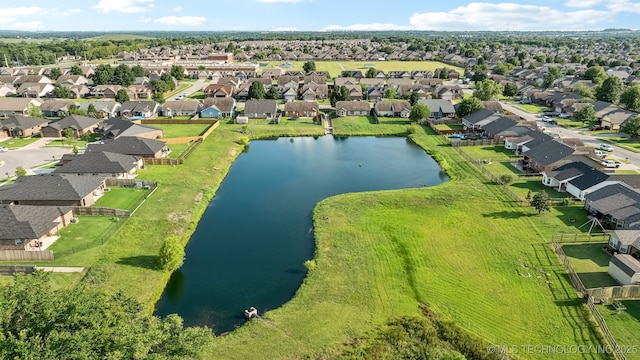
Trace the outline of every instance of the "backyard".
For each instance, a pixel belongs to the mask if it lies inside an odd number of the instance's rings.
[[[401,136],[407,134],[407,126],[398,126],[398,124],[386,124],[384,123],[376,124],[373,116],[347,116],[345,117],[337,117],[332,119],[333,134],[336,136],[348,136],[387,135]]]
[[[189,137],[193,137],[201,135],[212,125],[208,124],[192,124],[187,123],[183,124],[154,124],[151,126],[162,129],[164,134],[164,138],[172,138]]]
[[[591,288],[617,286],[617,282],[608,274],[608,266],[611,255],[602,249],[607,243],[590,243],[586,244],[566,244],[561,247],[569,260],[571,265],[578,275],[586,288]],[[598,227],[593,231],[601,231]],[[584,225],[588,228],[589,225]]]
[[[153,190],[149,189],[142,189],[118,187],[111,187],[109,192],[105,192],[103,196],[95,203],[95,206],[105,207],[128,210],[131,211],[135,209],[148,195]]]

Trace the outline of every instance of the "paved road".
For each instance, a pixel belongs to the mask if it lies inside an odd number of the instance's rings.
[[[200,80],[200,79],[195,82],[191,83],[187,82],[183,82],[186,83],[191,84],[191,85],[180,93],[175,94],[171,99],[166,99],[168,100],[172,100],[176,97],[185,93],[189,96],[192,94],[202,90],[206,85],[210,83],[210,80]]]
[[[534,114],[528,113],[509,104],[501,103],[504,109],[515,114],[528,121],[535,121],[539,124],[537,125],[546,127],[546,130],[551,132],[560,134],[561,137],[574,138],[579,138],[586,144],[597,148],[600,144],[605,143],[597,138],[605,138],[608,136],[617,136],[608,134],[589,135],[587,129],[566,129],[560,126],[548,124],[543,122]],[[608,156],[623,162],[621,169],[640,169],[640,153],[635,153],[616,146],[612,144],[615,150]]]
[[[4,165],[0,166],[0,179],[8,178],[7,173],[11,176],[13,176],[17,167],[21,166],[27,170],[39,166],[52,162],[54,159],[59,160],[61,156],[72,151],[68,148],[61,148],[53,147],[47,148],[43,146],[48,142],[52,140],[52,138],[43,138],[22,148],[6,152],[0,153],[0,160],[4,161]]]

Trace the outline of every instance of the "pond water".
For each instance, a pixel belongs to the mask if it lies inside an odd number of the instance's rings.
[[[183,319],[186,326],[208,325],[218,334],[232,330],[244,323],[244,309],[254,306],[262,313],[280,306],[291,299],[301,284],[306,273],[304,262],[313,257],[314,245],[311,214],[315,204],[325,198],[341,193],[432,186],[448,180],[435,161],[420,148],[404,138],[380,137],[354,137],[344,138],[326,136],[317,138],[280,138],[276,140],[252,141],[246,153],[241,154],[230,170],[204,214],[187,246],[185,263],[171,278],[161,298],[156,305],[156,314],[162,316],[177,312]]]

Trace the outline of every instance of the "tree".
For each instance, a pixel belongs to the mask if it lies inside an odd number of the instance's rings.
[[[409,118],[411,121],[418,122],[431,116],[431,111],[427,105],[420,103],[418,103],[412,107],[412,109],[409,115]]]
[[[601,66],[593,66],[588,68],[585,72],[583,76],[585,80],[591,80],[593,83],[600,84],[607,78],[607,74]]]
[[[15,170],[15,174],[17,177],[26,176],[27,174],[26,170],[21,166],[17,166]]]
[[[84,74],[81,67],[79,65],[75,64],[71,67],[70,72],[70,74],[73,75],[82,75]]]
[[[636,111],[640,110],[640,85],[636,84],[632,84],[626,88],[622,93],[620,97],[620,103],[624,104],[628,110]]]
[[[462,100],[457,106],[456,113],[460,118],[472,113],[483,108],[482,102],[476,97],[467,97]]]
[[[587,85],[583,83],[578,83],[574,88],[574,92],[577,94],[590,99],[594,99],[595,97],[593,89]]]
[[[184,79],[184,69],[182,66],[178,65],[173,65],[171,68],[170,73],[172,77],[179,81],[183,79]]]
[[[69,145],[70,145],[73,140],[75,136],[74,131],[72,128],[68,127],[63,130],[63,135]]]
[[[132,73],[134,77],[143,77],[145,76],[145,72],[143,67],[139,65],[135,65],[131,67],[131,73]]]
[[[160,104],[162,104],[165,102],[165,98],[163,93],[159,92],[157,92],[152,95],[152,100]]]
[[[351,94],[349,90],[346,86],[342,86],[340,87],[341,99],[344,101],[350,101],[351,99]]]
[[[72,91],[71,93],[70,89],[65,86],[60,85],[56,84],[54,89],[50,92],[49,96],[55,98],[72,98],[73,96]]]
[[[388,87],[385,91],[383,97],[389,99],[396,99],[397,97],[397,92],[395,88],[393,87]]]
[[[115,101],[121,104],[125,102],[130,100],[129,96],[126,90],[124,89],[119,89],[115,97]]]
[[[541,212],[550,210],[549,201],[549,197],[546,191],[542,190],[534,195],[531,201],[531,206],[533,206],[538,212],[538,214],[541,214]]]
[[[509,82],[505,84],[504,87],[502,94],[503,96],[512,97],[518,94],[517,93],[518,88],[516,84],[512,82]]]
[[[449,70],[447,67],[443,67],[440,71],[438,75],[438,78],[445,80],[447,80],[449,77]]]
[[[97,118],[97,111],[94,105],[95,104],[90,103],[87,108],[87,115],[88,117]]]
[[[623,123],[620,128],[620,131],[628,135],[632,138],[636,138],[640,137],[640,116],[633,116]]]
[[[303,64],[303,71],[306,73],[313,72],[311,71],[316,71],[316,65],[314,61],[308,61]]]
[[[547,74],[545,74],[543,82],[543,86],[546,88],[552,88],[556,80],[562,76],[562,74],[559,68],[557,67],[550,67],[548,70]]]
[[[342,72],[341,77],[352,77],[353,75],[353,71],[349,70],[345,70],[343,71]]]
[[[127,65],[121,63],[113,72],[111,83],[125,87],[132,85],[135,81],[135,77],[132,72],[131,68]]]
[[[268,99],[272,99],[276,100],[279,99],[279,92],[277,88],[277,86],[271,86],[269,90],[267,91],[266,98]]]
[[[473,96],[483,101],[489,101],[495,96],[502,92],[502,87],[498,84],[491,80],[486,80],[477,84],[473,94]]]
[[[492,70],[493,73],[495,74],[502,75],[506,75],[509,71],[509,69],[507,65],[503,64],[497,64]]]
[[[90,75],[90,77],[93,81],[95,85],[106,85],[111,83],[113,77],[114,69],[110,65],[106,64],[101,64],[96,67],[93,74]]]
[[[409,101],[412,106],[415,106],[420,99],[420,95],[418,92],[412,91],[409,96]]]
[[[173,78],[170,73],[165,73],[161,76],[161,80],[165,82],[169,90],[171,91],[175,90],[176,86],[176,85]]]
[[[603,101],[610,102],[615,104],[619,102],[623,89],[623,84],[621,79],[615,76],[608,76],[603,82],[597,89],[595,95],[597,100]]]
[[[27,116],[35,118],[42,118],[44,117],[42,111],[39,106],[37,106],[32,103],[30,103],[27,107]]]
[[[583,122],[583,123],[596,120],[594,107],[592,104],[588,104],[583,107],[583,108],[579,110],[574,113],[574,118],[579,121]]]
[[[53,80],[55,82],[62,74],[60,68],[55,67],[57,68],[52,68],[50,71],[49,78]]]
[[[375,78],[377,74],[377,72],[375,68],[371,67],[367,70],[366,74],[366,78]]]
[[[475,82],[476,83],[484,81],[488,79],[488,77],[487,73],[479,69],[478,69],[476,70],[475,70],[472,76],[471,80]]]
[[[209,328],[184,328],[182,319],[176,315],[170,315],[162,319],[147,312],[138,301],[120,292],[109,293],[96,286],[82,284],[69,288],[54,289],[48,273],[37,271],[32,275],[16,275],[11,283],[3,285],[0,295],[0,331],[3,335],[0,341],[0,359],[109,359],[113,358],[130,359],[158,359],[199,358],[198,350],[203,346],[209,346],[214,336]]]
[[[503,185],[507,185],[511,184],[514,180],[514,178],[512,174],[501,174],[498,179],[498,183]]]
[[[263,84],[262,83],[258,81],[254,81],[250,86],[249,90],[248,91],[248,96],[252,99],[264,99],[266,95],[265,89]]]
[[[178,269],[182,265],[184,260],[185,254],[184,248],[180,242],[180,240],[177,236],[173,235],[167,238],[161,248],[159,256],[160,262],[162,269],[172,272]]]

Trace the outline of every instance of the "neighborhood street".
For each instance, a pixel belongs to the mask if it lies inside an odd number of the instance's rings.
[[[44,147],[46,143],[52,140],[52,138],[42,138],[22,148],[0,153],[0,161],[5,162],[0,168],[0,179],[5,179],[14,175],[17,167],[21,166],[26,170],[49,163],[55,160],[59,160],[64,154],[68,153],[72,150],[68,148],[52,147]],[[1,147],[3,142],[0,142]]]

